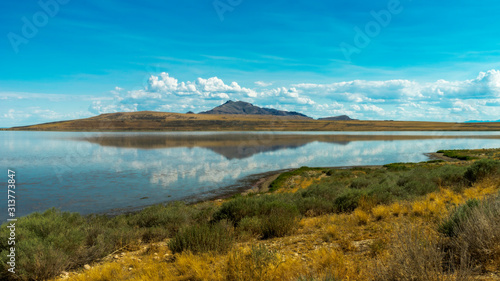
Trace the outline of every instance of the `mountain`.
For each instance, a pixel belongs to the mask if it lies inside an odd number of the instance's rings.
[[[342,116],[328,117],[324,118],[320,118],[317,120],[326,121],[347,121],[356,120],[358,119],[353,119],[346,115],[340,115]]]
[[[247,102],[239,101],[234,102],[230,100],[229,101],[208,111],[200,112],[200,114],[225,114],[248,115],[263,115],[286,116],[294,116],[312,119],[312,118],[298,112],[282,111],[270,108],[263,108],[259,107]]]
[[[500,122],[500,118],[499,120],[472,120],[464,122],[465,123],[487,123],[496,122]]]

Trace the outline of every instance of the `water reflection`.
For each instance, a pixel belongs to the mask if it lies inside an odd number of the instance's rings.
[[[86,141],[104,146],[108,146],[124,148],[159,149],[164,148],[187,147],[199,147],[209,149],[223,156],[227,159],[242,159],[250,157],[256,154],[261,153],[286,149],[296,149],[312,142],[318,142],[342,145],[346,145],[354,141],[384,141],[407,140],[444,139],[457,139],[461,138],[474,139],[498,139],[500,136],[490,135],[470,135],[466,136],[460,135],[357,135],[350,134],[346,135],[332,134],[334,135],[321,134],[317,135],[307,134],[268,134],[229,133],[207,134],[150,134],[144,133],[137,135],[129,135],[117,134],[103,135],[87,137],[72,138],[73,140]]]
[[[109,133],[35,132],[0,132],[0,145],[4,148],[0,162],[2,169],[12,169],[16,171],[18,183],[17,193],[19,205],[18,216],[55,207],[84,214],[110,211],[114,209],[134,208],[162,202],[192,198],[206,198],[244,186],[241,180],[253,174],[304,166],[324,166],[377,165],[395,162],[427,161],[424,153],[444,149],[500,147],[499,133],[470,135],[457,132],[457,136],[446,135],[390,134],[381,135],[365,134],[285,134],[213,133],[193,134]],[[2,220],[6,219],[5,214],[0,213]]]

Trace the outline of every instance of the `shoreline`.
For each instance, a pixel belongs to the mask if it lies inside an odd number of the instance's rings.
[[[79,213],[83,216],[102,215],[109,217],[113,217],[125,214],[131,214],[139,212],[149,207],[161,204],[164,205],[179,202],[189,205],[194,205],[209,202],[221,201],[238,195],[246,196],[250,194],[259,193],[264,193],[268,192],[270,184],[283,173],[293,171],[299,169],[300,167],[296,168],[290,168],[270,171],[249,175],[241,179],[236,183],[231,185],[222,187],[216,190],[210,191],[176,200],[168,200],[163,202],[132,207],[117,208],[106,211],[83,214]],[[443,153],[431,152],[429,153],[422,153],[429,159],[426,161],[435,160],[442,160],[448,162],[458,162],[460,160],[444,156]],[[350,165],[348,166],[338,166],[316,167],[310,167],[312,168],[335,169],[371,168],[380,168],[384,165]],[[38,211],[39,212],[43,212],[46,210]]]
[[[161,203],[151,204],[135,207],[114,209],[112,210],[103,212],[86,214],[87,215],[103,215],[113,217],[124,214],[132,214],[152,206],[161,204],[163,205],[178,202],[182,202],[188,205],[194,205],[209,202],[221,201],[238,195],[246,196],[250,194],[259,193],[265,193],[269,191],[269,185],[283,173],[293,171],[299,169],[299,167],[271,171],[249,175],[239,181],[235,184],[223,187],[217,190],[217,194],[209,195],[210,192],[195,195],[179,200],[166,201]],[[372,169],[384,167],[382,165],[352,165],[348,166],[311,167],[311,168],[334,169],[370,168]]]

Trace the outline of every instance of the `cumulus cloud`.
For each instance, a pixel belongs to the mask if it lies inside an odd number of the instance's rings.
[[[407,80],[396,80],[377,81],[357,80],[322,84],[302,83],[281,87],[267,88],[273,84],[260,81],[255,82],[256,88],[241,87],[237,82],[226,83],[218,77],[198,78],[193,81],[180,81],[166,73],[151,76],[148,80],[147,86],[141,89],[128,91],[118,87],[111,91],[111,98],[94,100],[89,110],[94,113],[101,113],[126,111],[154,110],[179,112],[192,111],[203,111],[217,106],[230,99],[247,101],[259,106],[273,107],[277,109],[299,111],[314,117],[322,117],[346,114],[354,118],[365,119],[428,120],[464,121],[471,119],[498,119],[497,107],[500,103],[500,70],[491,70],[479,73],[474,79],[457,81],[437,80],[433,82],[419,82]]]
[[[193,81],[181,82],[164,72],[157,76],[152,75],[148,80],[147,86],[142,89],[137,90],[125,91],[118,87],[111,91],[112,98],[107,100],[95,100],[89,108],[90,111],[97,114],[122,111],[126,112],[146,110],[164,110],[177,111],[181,109],[202,111],[218,105],[230,99],[237,100],[242,100],[250,102],[256,102],[263,106],[278,101],[283,104],[288,104],[292,105],[299,104],[303,105],[308,104],[314,104],[313,100],[309,98],[301,96],[295,88],[280,88],[268,90],[264,92],[257,92],[256,90],[240,86],[237,82],[233,82],[226,84],[223,80],[216,77],[212,77],[207,79],[199,78]]]

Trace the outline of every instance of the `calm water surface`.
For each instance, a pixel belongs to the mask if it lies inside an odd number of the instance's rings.
[[[137,208],[157,203],[177,200],[210,198],[219,194],[240,188],[244,185],[244,179],[251,175],[270,171],[305,166],[321,166],[325,167],[359,165],[375,165],[396,162],[416,162],[429,160],[425,153],[434,152],[440,149],[485,148],[500,148],[500,132],[342,132],[298,133],[294,132],[266,133],[216,133],[212,132],[192,133],[113,133],[63,132],[0,132],[1,155],[0,168],[4,170],[4,181],[7,182],[7,168],[16,171],[17,181],[17,217],[54,207],[86,214]],[[0,211],[0,218],[4,221],[7,217],[6,211]]]

